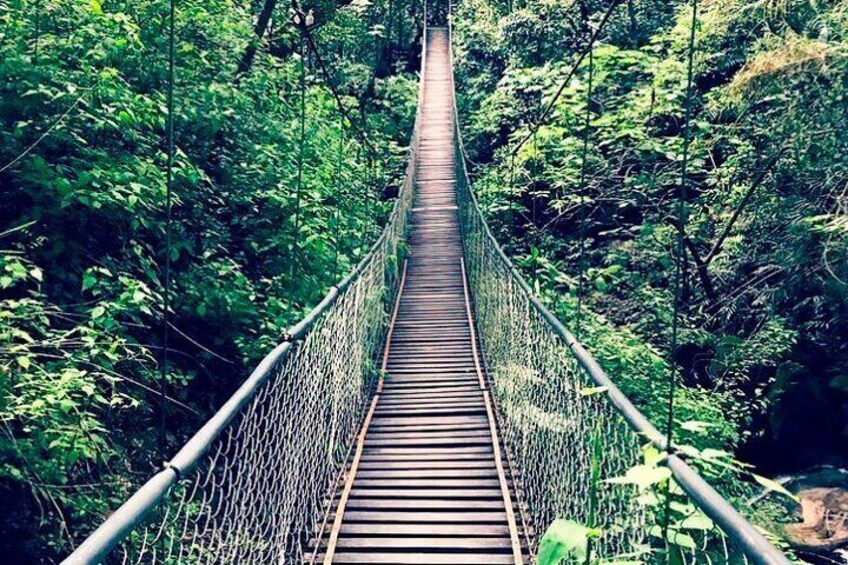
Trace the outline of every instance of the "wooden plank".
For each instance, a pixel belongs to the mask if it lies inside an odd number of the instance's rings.
[[[464,431],[476,433],[483,431],[487,431],[488,427],[484,423],[474,422],[468,423],[463,425],[449,422],[441,423],[435,422],[427,424],[403,423],[388,423],[375,426],[372,421],[372,431],[375,433],[418,433],[420,432],[437,434],[441,432],[451,432]],[[417,418],[407,418],[414,421]],[[398,420],[398,418],[392,418],[392,420]]]
[[[442,431],[431,429],[423,429],[419,428],[411,431],[407,428],[398,428],[398,431],[389,431],[372,429],[368,434],[369,439],[391,440],[395,441],[440,439],[444,440],[455,439],[488,439],[486,428],[479,428],[472,430],[455,429]]]
[[[458,387],[438,389],[424,389],[400,390],[393,388],[385,389],[382,398],[383,402],[409,401],[417,399],[426,400],[431,399],[470,398],[482,400],[482,395],[479,390],[466,386],[464,387]]]
[[[483,402],[483,395],[478,391],[465,392],[461,391],[451,393],[447,392],[430,394],[423,392],[400,394],[395,393],[388,397],[384,396],[382,398],[384,404],[405,404],[423,402],[476,402],[478,403]]]
[[[383,413],[394,411],[423,410],[438,410],[442,411],[447,410],[475,409],[479,410],[485,408],[480,401],[481,399],[456,399],[441,401],[420,401],[412,400],[390,403],[384,403],[379,407],[382,414]]]
[[[385,471],[400,470],[408,471],[441,470],[448,470],[462,473],[469,470],[478,469],[495,469],[494,461],[487,457],[483,457],[476,460],[456,460],[452,459],[436,460],[431,459],[415,460],[403,459],[399,460],[379,459],[368,459],[364,458],[360,461],[359,470],[381,470]]]
[[[488,445],[491,440],[487,437],[430,437],[418,438],[408,435],[404,438],[388,438],[384,439],[380,434],[369,437],[368,443],[369,447],[377,447],[381,446],[392,447],[408,447],[471,446]]]
[[[418,448],[386,447],[370,448],[369,446],[365,446],[364,452],[369,455],[386,455],[405,456],[420,457],[424,455],[435,458],[444,457],[461,457],[478,454],[491,454],[493,450],[491,445],[485,446],[470,446],[453,448],[447,447],[427,449],[426,452]]]
[[[503,537],[429,537],[419,536],[411,538],[405,537],[357,537],[351,536],[339,538],[337,545],[339,549],[365,548],[394,549],[421,549],[425,548],[443,550],[465,550],[509,548],[511,543],[508,535]]]
[[[383,468],[375,470],[373,469],[365,469],[360,465],[357,475],[358,479],[382,479],[386,480],[402,478],[407,479],[450,479],[459,476],[466,478],[492,478],[497,481],[497,474],[496,469],[493,464],[491,468],[473,469],[447,468],[449,469],[387,469]]]
[[[465,511],[483,509],[491,510],[496,509],[503,510],[505,507],[502,499],[464,499],[456,498],[448,499],[428,497],[418,499],[390,499],[368,498],[350,498],[347,503],[347,509],[365,509],[369,510],[382,509],[389,509],[406,511],[416,509],[424,510],[445,509]]]
[[[431,523],[452,525],[465,524],[495,524],[502,525],[506,523],[506,512],[478,511],[464,512],[459,511],[449,512],[415,512],[393,511],[348,511],[345,515],[345,523],[368,522],[370,527],[376,524],[392,524],[405,523],[424,524]]]
[[[408,463],[416,462],[460,461],[492,461],[492,449],[487,450],[466,452],[456,452],[455,450],[451,452],[435,454],[430,450],[413,450],[413,451],[382,453],[365,452],[362,458],[362,462],[396,461],[402,461]],[[380,448],[380,451],[386,451],[386,448]]]
[[[366,553],[354,552],[340,552],[334,562],[342,564],[371,564],[376,565],[383,564],[406,565],[505,565],[513,563],[511,555],[495,554],[471,554],[463,553],[384,552]]]
[[[485,408],[480,406],[469,406],[465,407],[459,406],[457,407],[409,407],[393,408],[391,407],[380,409],[378,413],[381,416],[411,416],[434,415],[440,414],[449,415],[469,415],[485,413]]]
[[[447,500],[452,499],[471,499],[479,501],[488,500],[503,500],[502,494],[497,484],[494,488],[456,489],[446,488],[442,489],[436,488],[413,488],[402,486],[394,488],[361,488],[355,484],[350,496],[358,499],[373,498],[398,500],[405,499],[419,499],[434,498]]]
[[[414,536],[477,536],[500,537],[509,537],[509,528],[505,523],[499,524],[481,524],[475,523],[471,524],[435,523],[407,523],[403,524],[391,523],[370,523],[366,524],[346,523],[342,526],[341,536],[345,537],[364,534],[371,536],[391,535]]]
[[[488,478],[473,477],[461,478],[453,477],[445,478],[441,477],[425,478],[395,477],[365,478],[358,476],[354,484],[354,490],[358,493],[371,488],[375,492],[385,489],[407,489],[413,492],[419,489],[425,490],[436,489],[463,489],[456,491],[473,497],[478,489],[496,489],[500,487],[497,473]],[[465,490],[470,491],[465,494]]]

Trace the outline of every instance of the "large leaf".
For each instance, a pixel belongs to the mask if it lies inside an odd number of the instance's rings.
[[[752,477],[761,485],[770,491],[778,493],[788,497],[797,503],[800,503],[800,499],[788,490],[781,484],[771,479],[752,473]]]
[[[586,527],[572,520],[557,519],[549,527],[541,539],[537,556],[537,565],[558,565],[564,561],[568,562],[575,561],[581,562],[585,561],[588,550],[589,539],[600,535],[600,530]]]
[[[615,484],[632,484],[637,486],[641,490],[646,490],[651,486],[668,479],[671,475],[671,471],[667,468],[662,466],[641,465],[637,465],[628,469],[624,476],[607,479],[605,482]]]

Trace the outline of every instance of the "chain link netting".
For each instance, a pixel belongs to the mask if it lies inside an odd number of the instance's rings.
[[[600,536],[593,543],[593,556],[602,563],[631,559],[641,563],[748,563],[748,557],[729,543],[727,535],[712,522],[675,481],[659,481],[640,489],[640,473],[646,482],[667,475],[660,451],[650,448],[647,438],[633,429],[577,359],[563,335],[559,334],[531,298],[529,290],[492,236],[469,185],[459,131],[456,132],[457,196],[469,283],[474,301],[479,335],[495,401],[498,421],[505,449],[514,468],[516,492],[525,525],[527,545],[534,555],[545,529],[556,519],[566,519],[600,530]]]
[[[172,488],[165,501],[156,508],[145,523],[130,534],[113,556],[124,563],[300,563],[312,557],[311,542],[326,513],[379,375],[375,361],[384,337],[389,308],[396,292],[411,195],[413,170],[410,166],[399,200],[384,233],[358,271],[302,339],[295,339],[287,353],[252,399],[214,442],[201,462]],[[413,135],[413,154],[418,139]]]
[[[655,471],[646,461],[647,438],[634,431],[580,364],[562,336],[557,333],[531,299],[491,235],[462,170],[458,172],[458,203],[464,238],[468,278],[475,304],[479,336],[495,399],[500,430],[505,448],[516,469],[516,491],[529,535],[526,542],[534,554],[545,528],[559,517],[601,530],[594,546],[595,556],[602,559],[634,558],[649,562],[666,562],[666,553],[673,553],[680,563],[747,563],[746,557],[727,543],[727,537],[686,496],[682,489],[672,482],[670,496],[662,486],[639,489],[637,472],[645,472],[647,481]],[[663,541],[663,517],[666,510],[673,516],[668,532],[669,545]],[[664,508],[666,495],[670,502],[668,511]]]
[[[108,560],[127,563],[304,563],[314,558],[316,539],[326,526],[333,500],[379,374],[375,361],[384,338],[389,308],[397,290],[413,182],[418,140],[416,124],[407,174],[395,208],[380,241],[303,334],[299,332],[256,391],[206,449],[198,464],[173,468],[181,477],[139,527],[134,528]],[[637,487],[638,481],[622,481],[636,468],[646,468],[646,438],[634,431],[575,356],[562,334],[554,329],[492,236],[468,183],[460,137],[456,130],[457,201],[464,240],[466,268],[475,308],[479,337],[490,380],[502,442],[509,460],[527,548],[534,554],[546,526],[560,517],[597,528],[603,533],[592,543],[593,555],[602,562],[747,563],[747,558],[727,543],[727,538],[672,480],[670,490]],[[676,516],[663,525],[662,517]]]
[[[459,181],[458,196],[461,221],[464,230],[467,271],[476,309],[478,328],[497,406],[502,437],[510,456],[520,470],[519,498],[530,522],[542,530],[556,518],[566,518],[602,528],[605,533],[599,544],[599,554],[606,556],[627,554],[645,538],[647,515],[631,496],[623,496],[622,489],[597,481],[593,488],[593,476],[618,477],[639,462],[642,442],[600,394],[589,394],[591,386],[568,348],[550,328],[512,274],[512,267],[502,259],[495,243],[488,237],[483,218],[470,196],[466,184]],[[535,551],[538,539],[530,538],[530,547]]]

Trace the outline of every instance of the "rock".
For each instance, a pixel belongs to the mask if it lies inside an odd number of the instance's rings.
[[[837,487],[818,487],[799,490],[797,494],[801,501],[801,523],[784,525],[784,531],[791,544],[798,549],[817,553],[832,551],[848,544],[848,490]]]

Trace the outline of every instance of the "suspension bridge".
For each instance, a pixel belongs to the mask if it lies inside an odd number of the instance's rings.
[[[682,457],[620,391],[573,335],[541,304],[490,233],[470,187],[456,118],[449,24],[442,17],[441,26],[425,26],[418,110],[405,181],[383,234],[358,266],[266,357],[241,387],[177,454],[77,548],[63,563],[235,563],[532,564],[545,527],[559,517],[600,529],[589,554],[600,562],[733,563],[785,564],[790,561],[732,507]],[[645,443],[665,454],[660,463],[674,479],[674,496],[690,505],[698,526],[664,524],[658,537],[656,521],[631,487],[602,480],[621,476],[642,461]]]

